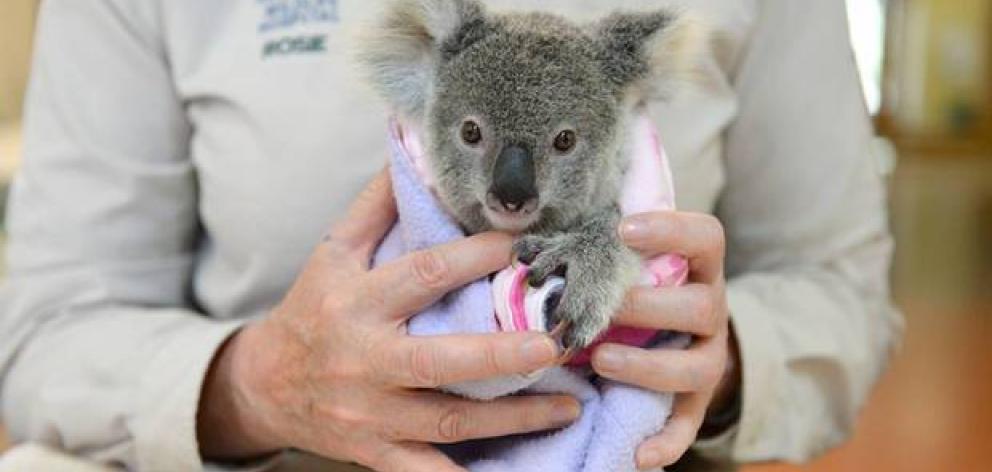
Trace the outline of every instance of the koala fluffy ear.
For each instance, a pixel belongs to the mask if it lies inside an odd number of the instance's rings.
[[[607,76],[624,95],[635,102],[667,97],[681,84],[692,82],[697,71],[699,58],[705,43],[705,30],[700,20],[688,14],[662,10],[648,13],[616,13],[595,24],[596,36],[601,45],[602,62]]]
[[[432,86],[431,79],[439,62],[450,58],[485,35],[485,10],[477,0],[393,0],[379,23],[365,31],[359,38],[360,51],[358,59],[375,86],[397,110],[414,116],[422,113]]]

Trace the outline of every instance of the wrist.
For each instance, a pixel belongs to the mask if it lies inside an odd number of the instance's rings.
[[[201,456],[207,459],[221,461],[238,461],[255,459],[277,452],[283,448],[259,417],[261,410],[253,399],[252,386],[258,384],[249,377],[254,374],[252,354],[258,350],[252,348],[259,336],[260,324],[249,324],[236,332],[224,342],[215,354],[203,384],[197,416],[197,433]]]
[[[740,391],[741,383],[740,358],[739,349],[736,337],[731,325],[728,322],[728,338],[727,342],[728,354],[724,373],[707,409],[705,418],[699,432],[699,437],[704,439],[719,435],[738,422],[741,411],[741,398]]]

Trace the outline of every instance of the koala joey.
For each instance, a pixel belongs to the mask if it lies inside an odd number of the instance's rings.
[[[561,341],[570,350],[585,348],[605,330],[640,271],[641,259],[621,243],[616,231],[620,220],[619,195],[628,157],[624,147],[634,117],[646,101],[664,97],[691,69],[699,30],[688,17],[666,10],[637,13],[617,12],[591,24],[577,24],[549,13],[491,13],[477,0],[401,0],[392,2],[381,20],[363,39],[360,59],[373,83],[397,112],[419,124],[423,132],[436,194],[453,218],[470,234],[488,230],[508,231],[519,235],[513,249],[517,258],[530,265],[529,283],[537,286],[553,273],[565,276],[567,286],[552,316],[551,327],[565,326]]]

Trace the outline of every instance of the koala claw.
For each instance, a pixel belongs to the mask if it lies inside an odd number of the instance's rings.
[[[536,287],[544,283],[549,276],[556,275],[564,275],[566,262],[569,258],[567,241],[560,237],[546,237],[530,235],[521,238],[514,245],[514,251],[517,255],[517,259],[524,263],[529,265],[528,282],[532,287]]]
[[[558,338],[566,353],[574,354],[592,344],[609,325],[609,317],[592,312],[575,312],[566,310],[558,310],[552,315],[552,319],[557,319],[559,325],[566,324]]]
[[[567,364],[576,355],[577,350],[574,346],[566,345],[564,337],[572,322],[564,320],[557,323],[555,327],[549,332],[549,336],[557,342],[562,349],[562,352],[558,360],[558,364],[561,365]]]
[[[513,251],[515,255],[515,259],[525,264],[531,264],[540,253],[542,249],[542,245],[536,236],[525,236],[516,241],[513,247]]]

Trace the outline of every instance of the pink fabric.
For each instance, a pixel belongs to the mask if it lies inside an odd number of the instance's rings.
[[[531,329],[525,313],[524,302],[524,298],[525,292],[524,287],[526,277],[528,272],[526,266],[520,265],[514,271],[509,294],[510,302],[510,307],[514,324],[513,328],[519,331]]]

